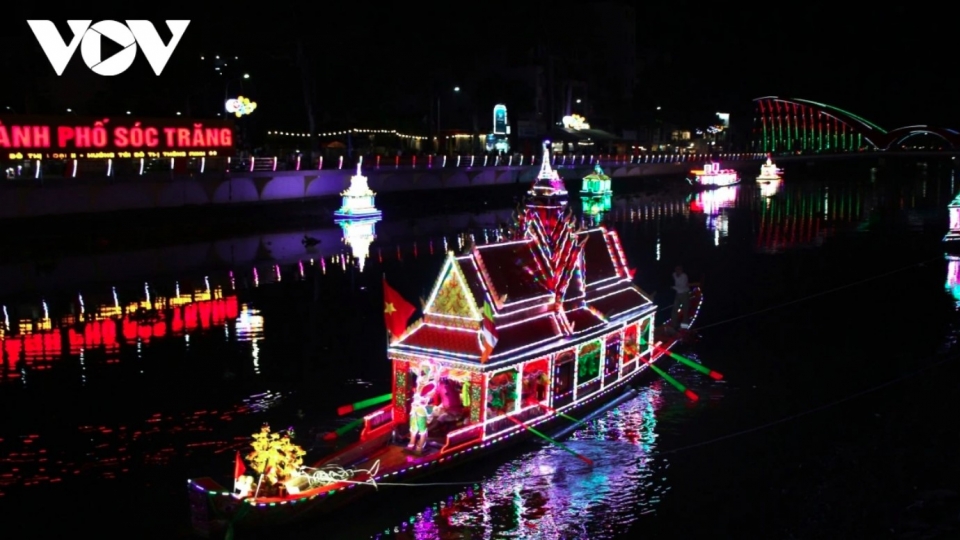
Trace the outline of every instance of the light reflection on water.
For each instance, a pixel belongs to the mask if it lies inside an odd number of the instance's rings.
[[[546,540],[576,538],[602,539],[620,537],[640,516],[652,512],[669,489],[665,472],[668,460],[657,456],[657,412],[663,405],[663,383],[656,381],[641,390],[636,398],[609,411],[576,432],[562,444],[594,461],[593,467],[560,448],[549,445],[504,465],[486,481],[426,510],[377,538],[424,540],[446,538],[481,538],[485,539],[518,538]]]

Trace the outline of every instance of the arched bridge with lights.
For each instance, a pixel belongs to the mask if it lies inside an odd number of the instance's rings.
[[[831,152],[853,152],[897,149],[911,139],[921,136],[938,138],[942,148],[951,150],[960,149],[960,132],[952,129],[923,125],[914,125],[887,130],[872,122],[851,112],[826,104],[803,99],[767,96],[755,99],[755,121],[752,134],[754,149],[764,152],[806,152],[810,153]]]

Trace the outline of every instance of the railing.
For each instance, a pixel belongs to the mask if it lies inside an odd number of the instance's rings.
[[[369,414],[364,417],[364,426],[360,435],[360,440],[365,441],[380,436],[394,426],[394,406],[391,402],[390,404]]]
[[[0,173],[8,180],[36,180],[51,178],[103,177],[157,175],[185,175],[189,176],[319,170],[354,170],[357,162],[343,156],[312,159],[301,154],[287,157],[270,156],[258,157],[235,157],[81,160],[30,160],[2,163]],[[427,169],[474,169],[508,167],[540,167],[541,155],[455,155],[363,156],[363,171]],[[735,161],[764,159],[765,153],[725,153],[721,154],[675,154],[601,155],[579,154],[553,155],[550,164],[557,169],[589,167],[596,165],[606,168],[628,167],[651,164],[688,163],[702,163],[710,161]]]

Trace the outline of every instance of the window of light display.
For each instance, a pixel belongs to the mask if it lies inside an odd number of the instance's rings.
[[[620,332],[607,336],[606,340],[604,358],[604,375],[607,376],[618,373],[620,367],[621,355],[622,336]]]
[[[600,373],[601,353],[601,344],[599,340],[589,342],[581,346],[578,352],[577,359],[577,374],[578,386],[592,381],[598,377]]]
[[[520,375],[520,368],[511,368],[490,375],[487,391],[487,417],[488,421],[517,412],[520,406],[518,391],[518,382]]]
[[[555,360],[553,389],[553,403],[555,407],[570,402],[573,393],[574,381],[574,369],[576,365],[576,356],[573,350],[559,352]]]
[[[654,340],[653,330],[653,322],[652,318],[646,318],[640,322],[638,338],[641,355],[650,351]]]
[[[549,381],[549,363],[548,359],[544,358],[528,362],[523,365],[522,372],[523,374],[521,388],[521,409],[548,403]],[[545,412],[543,408],[538,407],[538,411]]]

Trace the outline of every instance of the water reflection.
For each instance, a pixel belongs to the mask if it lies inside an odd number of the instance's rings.
[[[960,309],[960,257],[952,255],[947,255],[947,274],[945,286],[945,289],[957,303],[957,308]]]
[[[724,210],[735,206],[740,186],[727,186],[700,192],[691,196],[690,205],[690,212],[706,214],[706,223],[707,229],[714,232],[714,244],[719,245],[720,239],[729,236],[729,216]]]
[[[225,295],[220,286],[212,289],[208,286],[187,295],[181,295],[178,286],[175,297],[151,296],[149,288],[145,288],[144,298],[121,305],[113,289],[113,302],[100,304],[92,311],[88,311],[82,295],[78,297],[78,305],[69,307],[71,312],[78,307],[79,314],[67,314],[55,320],[51,318],[46,302],[41,302],[42,312],[40,318],[24,317],[18,320],[15,327],[10,324],[9,310],[4,306],[5,320],[0,331],[0,367],[6,380],[19,378],[27,370],[43,370],[49,368],[52,361],[73,356],[79,357],[83,369],[89,353],[96,351],[103,353],[107,364],[117,362],[121,345],[135,346],[139,354],[144,345],[165,337],[188,336],[192,332],[222,327],[240,315],[236,294]]]
[[[611,210],[612,204],[612,193],[608,193],[597,195],[581,195],[582,212],[585,220],[590,226],[597,226],[602,223],[606,214]]]
[[[376,223],[380,221],[379,217],[363,219],[341,219],[336,221],[343,231],[343,240],[345,244],[351,248],[353,260],[355,260],[361,272],[363,271],[366,261],[369,256],[370,247],[376,237],[375,227]]]
[[[641,515],[652,512],[668,489],[664,474],[667,460],[654,456],[657,446],[657,412],[663,405],[662,382],[656,381],[639,392],[638,397],[608,412],[573,435],[565,444],[574,451],[594,459],[595,465],[590,467],[576,457],[554,446],[547,446],[501,467],[492,477],[471,489],[436,504],[378,537],[400,539],[474,538],[531,538],[554,539],[579,538],[601,539],[618,537]]]
[[[762,197],[773,197],[782,190],[783,186],[783,179],[778,179],[776,180],[770,180],[759,184],[760,193]]]

